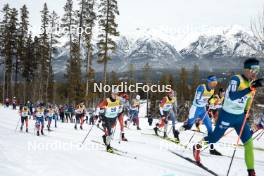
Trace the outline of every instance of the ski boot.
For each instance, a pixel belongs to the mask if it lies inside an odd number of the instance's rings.
[[[37,132],[37,136],[41,135],[40,134],[38,130]]]
[[[75,123],[74,129],[77,130],[77,125]]]
[[[175,141],[177,144],[180,143],[179,134],[178,130],[173,129],[173,133],[174,135]]]
[[[166,132],[164,132],[163,138],[167,138],[168,137]]]
[[[113,148],[109,145],[108,144],[106,148],[107,152],[112,153],[114,153]]]
[[[44,135],[43,129],[41,129],[41,134]]]
[[[21,125],[20,129],[21,133],[23,131],[23,127]]]
[[[222,154],[215,149],[213,144],[210,144],[210,154],[213,155],[222,156]]]
[[[138,126],[137,125],[137,130],[141,130],[142,129]]]
[[[28,133],[28,128],[26,128],[26,133]]]
[[[104,144],[107,145],[106,142],[106,135],[104,135],[102,136]]]
[[[121,137],[122,141],[128,141],[126,137],[125,139],[125,134],[123,133],[121,133]]]
[[[185,131],[191,128],[187,126],[189,125],[185,122],[186,123],[182,124],[184,125],[179,128],[179,131]]]
[[[80,124],[80,129],[83,130],[82,124],[81,126]]]
[[[248,169],[248,176],[256,176],[255,170],[254,169],[250,169],[249,171]]]
[[[197,144],[193,146],[193,156],[197,164],[200,164],[201,159],[200,158],[200,149],[203,147],[199,144]]]
[[[158,133],[158,129],[157,125],[154,129],[153,127],[155,134],[155,135],[159,136]]]

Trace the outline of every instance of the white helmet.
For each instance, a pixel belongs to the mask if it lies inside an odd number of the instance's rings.
[[[117,95],[119,92],[120,91],[116,88],[112,90],[112,93]]]
[[[136,100],[140,100],[140,95],[136,95]]]

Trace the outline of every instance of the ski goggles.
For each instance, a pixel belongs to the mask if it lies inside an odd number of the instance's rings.
[[[260,71],[260,66],[258,65],[252,65],[250,69],[251,72],[255,74],[258,74]]]

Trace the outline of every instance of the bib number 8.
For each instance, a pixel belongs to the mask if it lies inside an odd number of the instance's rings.
[[[111,112],[116,112],[116,106],[115,108],[111,108]]]

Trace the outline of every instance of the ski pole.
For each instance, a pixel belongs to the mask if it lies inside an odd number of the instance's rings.
[[[259,131],[260,131],[258,134],[253,137],[253,141],[262,134],[262,130],[261,132],[262,129],[258,129],[257,132],[256,130],[252,136]]]
[[[20,120],[22,119],[19,118],[16,126],[15,131],[16,133]]]
[[[264,133],[264,130],[261,131],[263,132],[259,134],[261,134],[257,139],[258,142],[263,135]]]
[[[238,138],[236,144],[231,160],[227,173],[227,176],[229,175],[230,171],[233,161],[238,145],[238,144],[240,140],[240,138],[243,132],[247,119],[249,115],[250,110],[253,103],[254,98],[256,93],[256,91],[253,91],[251,100],[249,105],[249,109],[248,109],[243,121],[243,122]]]
[[[93,128],[94,124],[93,124],[88,132],[80,145],[80,147],[83,145],[89,135]]]
[[[185,145],[185,150],[191,142],[196,133],[196,132],[195,130],[192,136],[189,140],[189,141],[187,145]],[[206,116],[207,115],[209,110],[207,111],[206,112],[203,118],[202,117],[202,122],[203,122]]]

